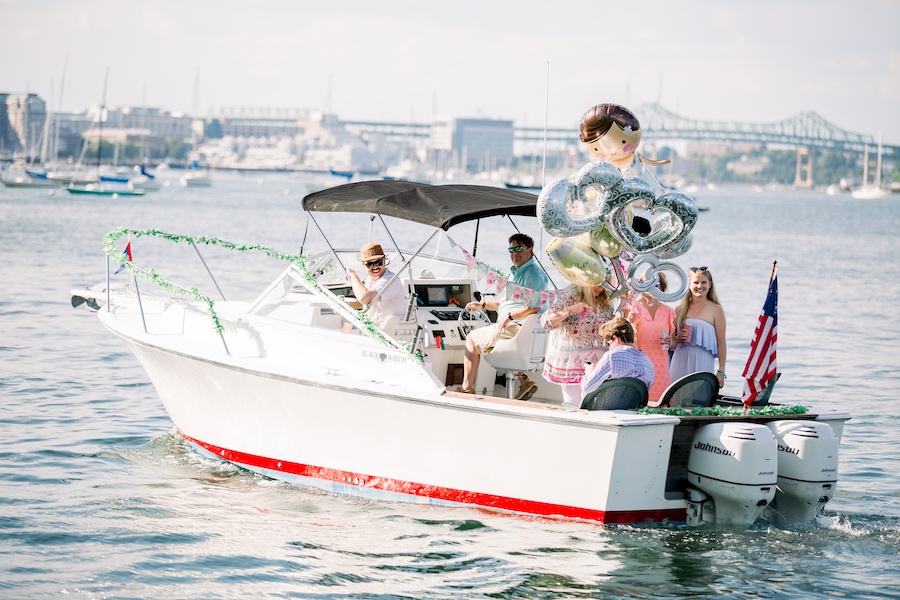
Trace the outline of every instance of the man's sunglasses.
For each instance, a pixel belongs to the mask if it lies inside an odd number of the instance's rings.
[[[690,267],[690,271],[693,272],[700,272],[709,270],[707,266],[700,266],[698,267]]]
[[[525,248],[525,246],[519,245],[520,246],[510,247],[508,249],[509,253],[518,253],[522,252]]]
[[[373,261],[367,262],[363,263],[367,268],[380,267],[384,265],[384,259],[382,258],[383,259],[378,259]]]

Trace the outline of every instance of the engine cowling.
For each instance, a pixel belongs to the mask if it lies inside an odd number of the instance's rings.
[[[795,421],[787,420],[767,423],[777,442],[778,470],[777,489],[774,501],[767,513],[768,518],[779,525],[812,521],[835,493],[838,474],[838,453],[839,441],[831,426],[826,423],[811,421]]]
[[[741,525],[749,525],[759,518],[775,496],[777,473],[777,445],[772,431],[764,425],[741,422],[721,422],[702,426],[694,434],[688,459],[688,483],[712,498],[712,504],[707,499],[698,506],[691,506],[691,498],[702,496],[689,491],[689,524],[709,523]]]

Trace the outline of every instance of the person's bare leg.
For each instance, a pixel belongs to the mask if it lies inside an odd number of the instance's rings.
[[[471,339],[467,337],[466,344],[466,350],[464,356],[464,375],[462,387],[463,390],[474,390],[478,367],[480,363],[480,354],[474,345]]]

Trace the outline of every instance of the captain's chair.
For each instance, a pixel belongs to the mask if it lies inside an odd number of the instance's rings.
[[[540,323],[539,314],[533,314],[526,317],[515,336],[511,338],[499,340],[490,351],[483,354],[483,359],[496,369],[505,371],[507,397],[512,399],[515,395],[515,381],[518,373],[536,370],[544,363],[547,333]]]
[[[719,388],[718,378],[713,374],[708,372],[699,372],[689,374],[671,383],[664,391],[659,399],[648,403],[648,406],[653,408],[661,406],[674,407],[709,407],[715,402],[718,396]]]
[[[625,377],[606,380],[594,391],[585,396],[580,409],[592,411],[597,410],[636,410],[646,405],[648,397],[648,388],[644,382],[636,378]]]

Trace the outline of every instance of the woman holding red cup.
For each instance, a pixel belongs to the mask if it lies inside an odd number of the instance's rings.
[[[717,298],[712,275],[706,266],[690,267],[688,292],[676,313],[676,334],[671,343],[674,352],[670,366],[670,374],[673,382],[691,373],[702,372],[716,373],[720,387],[724,386],[725,379],[726,347],[726,323],[724,311]]]

